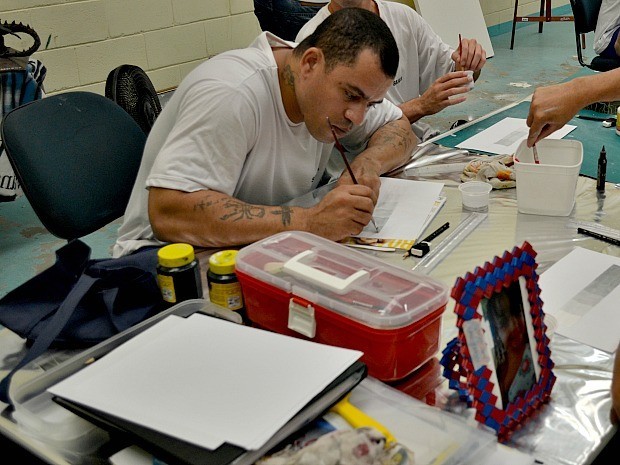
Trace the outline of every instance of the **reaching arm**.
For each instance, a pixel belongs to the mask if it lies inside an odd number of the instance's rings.
[[[149,192],[149,217],[155,236],[160,240],[168,242],[184,242],[203,247],[217,247],[247,244],[286,230],[296,230],[307,231],[334,240],[339,240],[351,235],[358,234],[370,220],[376,197],[370,187],[363,185],[342,185],[328,193],[322,201],[314,207],[306,209],[298,207],[253,205],[214,190],[205,190],[189,193],[176,190],[150,187]]]
[[[620,99],[620,68],[600,74],[576,78],[568,82],[560,84],[537,88],[533,95],[527,120],[527,124],[530,128],[527,143],[529,147],[565,125],[581,108],[598,101],[612,101]]]

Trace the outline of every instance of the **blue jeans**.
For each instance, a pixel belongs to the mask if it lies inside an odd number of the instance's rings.
[[[254,0],[254,11],[262,30],[271,32],[282,39],[294,41],[297,34],[303,25],[313,17],[322,6],[302,6],[298,0]]]
[[[618,36],[620,32],[620,26],[614,33],[607,48],[600,54],[600,56],[608,58],[619,58],[619,55],[616,53],[615,48],[615,44],[618,38]]]

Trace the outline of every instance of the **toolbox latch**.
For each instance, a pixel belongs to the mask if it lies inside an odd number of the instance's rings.
[[[316,333],[315,309],[310,303],[298,301],[294,298],[291,298],[289,302],[288,328],[310,338],[314,338]]]

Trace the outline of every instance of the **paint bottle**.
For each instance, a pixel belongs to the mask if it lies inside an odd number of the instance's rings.
[[[599,156],[598,163],[597,180],[597,184],[596,189],[600,192],[604,192],[605,188],[606,175],[607,161],[606,155],[605,146],[603,146]]]
[[[193,247],[189,244],[181,243],[174,243],[162,247],[158,252],[157,277],[163,300],[168,304],[173,305],[188,299],[202,298],[203,295],[200,268],[195,256]]]
[[[209,269],[207,272],[207,277],[210,301],[215,304],[236,312],[240,314],[244,323],[247,323],[241,286],[235,273],[235,263],[238,250],[223,250],[212,255],[209,259]]]

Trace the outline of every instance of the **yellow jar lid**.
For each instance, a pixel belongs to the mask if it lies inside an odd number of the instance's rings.
[[[164,246],[158,250],[158,261],[161,266],[172,268],[178,268],[193,262],[195,257],[193,248],[190,244],[182,243],[175,243]]]
[[[209,267],[212,272],[216,274],[230,274],[234,272],[235,266],[235,260],[239,250],[224,250],[219,252],[214,253],[209,259]]]

